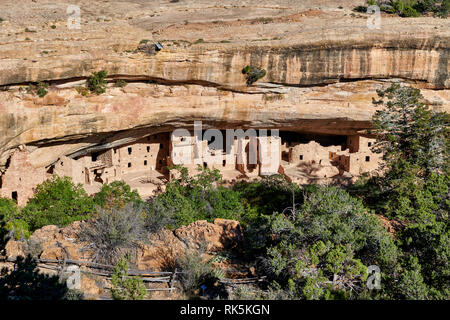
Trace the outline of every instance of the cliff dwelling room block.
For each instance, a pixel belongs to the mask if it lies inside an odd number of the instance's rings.
[[[54,174],[70,177],[76,183],[81,183],[90,195],[99,191],[102,184],[122,180],[137,190],[144,198],[153,196],[167,180],[175,177],[169,174],[168,164],[180,164],[188,168],[190,174],[198,174],[198,165],[219,170],[225,181],[235,181],[239,178],[250,179],[281,173],[293,181],[301,184],[308,183],[328,183],[338,176],[346,175],[355,176],[377,170],[382,155],[371,152],[371,147],[376,140],[356,135],[346,137],[304,134],[293,132],[281,132],[278,137],[264,136],[253,138],[246,136],[240,138],[236,137],[219,148],[212,148],[209,140],[201,140],[191,132],[183,136],[176,136],[167,131],[146,136],[133,142],[112,148],[94,151],[78,157],[62,156],[54,163],[46,167],[35,167],[29,162],[30,152],[26,147],[16,150],[11,157],[7,169],[1,176],[1,195],[14,200],[20,205],[24,205],[33,194],[35,187]],[[32,179],[22,177],[24,171],[33,173]]]

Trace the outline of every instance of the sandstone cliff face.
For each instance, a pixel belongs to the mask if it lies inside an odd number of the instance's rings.
[[[182,2],[128,0],[119,2],[95,3],[83,0],[74,2],[80,9],[80,29],[68,29],[67,3],[55,1],[51,6],[25,1],[13,10],[9,0],[1,3],[0,54],[0,83],[6,91],[0,93],[0,167],[4,168],[13,149],[24,144],[34,149],[31,162],[37,167],[48,165],[60,157],[96,147],[132,141],[145,135],[181,127],[192,127],[194,120],[202,120],[205,128],[270,128],[326,134],[354,134],[369,127],[374,108],[370,103],[376,89],[395,79],[420,87],[430,104],[446,111],[449,107],[449,52],[450,28],[449,19],[424,18],[408,19],[383,15],[380,29],[367,28],[367,14],[355,14],[351,11],[360,1],[343,0],[339,9],[334,1],[303,1],[294,5],[289,1],[248,1],[244,4],[233,1],[198,1]],[[93,72],[101,69],[108,70],[111,82],[119,78],[132,82],[124,88],[110,88],[101,96],[80,96],[74,88]],[[267,76],[253,87],[247,87],[240,69],[249,63],[267,69]],[[20,86],[37,81],[50,81],[49,94],[43,98],[28,94]],[[165,49],[153,55],[135,51],[142,39],[161,42]],[[159,83],[149,85],[148,80]]]
[[[374,34],[362,39],[357,37],[353,39],[331,40],[317,39],[316,41],[283,43],[278,41],[268,44],[251,45],[231,44],[227,45],[209,44],[200,44],[186,48],[178,46],[170,47],[155,55],[150,56],[140,53],[104,53],[108,55],[98,57],[84,54],[74,56],[42,57],[38,60],[3,59],[1,65],[0,85],[88,77],[93,70],[105,69],[112,76],[140,79],[154,79],[219,85],[228,88],[236,89],[244,86],[244,79],[240,71],[246,64],[257,65],[268,70],[265,81],[294,86],[310,86],[337,82],[341,80],[385,78],[401,78],[425,82],[431,87],[442,89],[450,86],[448,72],[450,51],[448,47],[449,39],[431,35],[425,37],[403,36],[392,36],[387,38],[383,35]],[[132,44],[137,47],[139,40]],[[23,49],[30,52],[30,47]]]
[[[93,95],[85,97],[77,93],[75,89],[50,89],[50,93],[42,99],[22,91],[0,92],[0,110],[4,110],[4,115],[0,119],[0,127],[2,132],[0,148],[0,165],[4,165],[15,147],[26,144],[31,152],[30,163],[36,167],[46,166],[57,160],[61,156],[100,147],[110,147],[134,141],[147,135],[183,127],[192,128],[195,121],[202,121],[203,129],[214,128],[224,129],[229,128],[265,128],[327,134],[351,135],[370,127],[370,120],[375,108],[371,102],[372,97],[376,97],[375,89],[388,85],[385,81],[363,81],[332,84],[322,87],[301,88],[260,84],[254,89],[252,94],[226,91],[199,85],[182,85],[172,86],[142,83],[130,83],[124,88],[108,88],[106,93],[99,96]],[[424,88],[423,94],[432,105],[441,110],[449,110],[449,90],[434,91]],[[63,105],[57,101],[64,101]]]
[[[268,69],[266,81],[291,85],[315,85],[333,82],[343,79],[383,78],[397,77],[427,82],[429,86],[448,89],[449,21],[432,18],[404,19],[383,15],[380,29],[367,28],[367,14],[351,15],[351,9],[360,3],[356,1],[342,1],[343,9],[338,11],[334,2],[310,1],[294,4],[288,1],[249,1],[241,6],[231,1],[208,3],[201,1],[173,4],[162,1],[147,2],[128,0],[121,3],[98,4],[85,1],[74,2],[80,9],[80,29],[68,29],[67,3],[56,1],[52,9],[32,2],[16,12],[5,4],[2,10],[5,14],[2,31],[4,38],[0,46],[0,85],[38,81],[78,78],[88,76],[93,70],[104,69],[112,75],[163,79],[169,81],[196,81],[236,88],[244,83],[240,71],[244,65],[251,63]],[[132,52],[143,39],[162,42],[165,49],[154,56]],[[224,18],[222,12],[232,9]],[[28,14],[25,19],[16,19],[20,16]],[[52,22],[44,18],[52,15]]]

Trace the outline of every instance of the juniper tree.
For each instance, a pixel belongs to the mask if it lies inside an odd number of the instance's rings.
[[[116,300],[143,300],[147,295],[146,288],[142,280],[136,277],[129,277],[129,262],[128,257],[125,256],[120,258],[118,262],[115,266],[111,281],[111,289],[110,289],[112,297]]]
[[[431,110],[425,103],[419,89],[408,87],[395,83],[386,89],[377,91],[379,99],[374,99],[373,103],[382,107],[374,114],[373,120],[377,141],[372,150],[383,153],[383,163],[384,172],[382,176],[374,177],[358,188],[366,203],[378,212],[391,217],[397,217],[414,221],[431,222],[440,211],[434,209],[444,207],[448,197],[448,179],[442,179],[448,175],[449,153],[449,118],[448,114]],[[440,188],[430,188],[431,181],[439,181]]]
[[[448,169],[448,153],[449,149],[448,134],[449,115],[445,113],[432,111],[425,103],[419,89],[404,86],[394,83],[385,90],[376,90],[380,100],[373,99],[373,103],[384,107],[375,113],[373,121],[377,136],[377,141],[373,151],[383,152],[383,159],[387,167],[400,169],[399,162],[405,161],[419,169],[418,175],[427,177],[433,172],[442,173]],[[398,170],[395,174],[402,174]]]

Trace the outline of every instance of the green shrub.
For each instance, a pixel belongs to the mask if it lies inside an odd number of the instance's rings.
[[[83,96],[87,96],[89,93],[89,89],[81,86],[77,86],[76,89],[77,92]]]
[[[213,267],[212,260],[205,257],[205,247],[203,244],[198,250],[186,249],[185,254],[176,260],[175,265],[178,271],[181,272],[178,276],[179,281],[185,294],[189,297],[195,297],[203,294],[201,287],[204,286],[208,289],[208,293],[216,297],[219,295],[223,295],[223,288],[217,282],[225,277],[222,271]]]
[[[295,215],[276,214],[268,219],[267,238],[267,253],[260,266],[260,270],[279,284],[289,297],[294,298],[319,299],[330,299],[355,298],[365,290],[365,281],[367,277],[367,266],[374,264],[379,266],[386,273],[391,272],[397,261],[398,254],[393,237],[384,230],[379,219],[372,214],[368,214],[360,201],[352,197],[341,188],[324,186],[306,193],[304,202],[298,209]]]
[[[246,209],[240,221],[245,230],[244,245],[244,249],[246,257],[254,257],[264,253],[266,249],[267,219],[275,213],[280,212],[286,212],[286,214],[292,214],[293,205],[297,208],[303,201],[303,190],[295,183],[288,182],[284,176],[280,175],[273,175],[257,181],[249,182],[239,182],[233,186],[233,190],[239,192],[241,201]],[[311,186],[306,189],[314,189],[316,186]]]
[[[402,17],[419,17],[420,15],[415,9],[410,6],[407,6],[398,14]]]
[[[398,235],[399,245],[403,252],[405,259],[409,262],[402,270],[411,270],[410,274],[424,283],[420,286],[425,288],[429,296],[433,299],[447,299],[450,292],[448,277],[450,270],[449,260],[450,256],[450,232],[448,226],[448,217],[446,220],[430,223],[422,223],[410,224]],[[409,292],[416,289],[412,287],[406,287],[407,282],[404,282],[405,287],[400,288],[400,298],[413,298]],[[416,299],[422,299],[424,296],[415,296]],[[413,258],[414,263],[411,262]]]
[[[110,289],[113,300],[143,300],[147,295],[146,288],[142,280],[136,277],[131,277],[128,275],[129,261],[127,257],[121,257],[114,268],[114,270],[111,281],[111,289]]]
[[[441,18],[447,18],[450,12],[450,0],[443,0],[440,7],[435,7],[432,9],[433,11],[436,15],[437,16]]]
[[[9,221],[8,221],[5,226],[5,230],[7,231],[7,237],[16,240],[24,240],[29,238],[31,234],[30,229],[30,228],[27,222],[21,219],[13,219]]]
[[[30,84],[26,89],[27,91],[27,93],[34,94],[35,94],[42,98],[49,92],[46,90],[49,86],[49,84],[44,82],[38,82],[37,85]]]
[[[49,92],[45,89],[41,87],[39,87],[36,92],[38,96],[42,98],[43,97]]]
[[[125,207],[104,209],[99,208],[97,217],[82,225],[82,229],[79,235],[80,240],[88,243],[88,248],[94,252],[93,260],[103,263],[116,263],[118,258],[125,253],[131,253],[131,251],[139,247],[139,241],[148,241],[148,234],[145,229],[145,212],[140,206],[136,206],[129,202]]]
[[[18,212],[18,208],[16,202],[10,199],[0,197],[0,221],[8,221],[16,217]]]
[[[415,179],[403,177],[396,185],[395,190],[391,190],[391,194],[384,200],[387,200],[384,206],[386,215],[390,217],[394,217],[406,220],[416,223],[432,223],[436,220],[443,221],[448,218],[448,213],[450,210],[450,198],[449,194],[450,178],[448,175],[443,175],[433,174],[424,181],[416,179],[418,176],[414,176]]]
[[[253,66],[248,65],[242,69],[242,72],[245,76],[247,85],[251,85],[252,84],[258,80],[262,78],[266,75],[266,70]]]
[[[69,177],[60,177],[56,175],[36,187],[36,193],[29,201],[27,205],[21,210],[20,217],[30,226],[30,230],[33,231],[46,225],[56,225],[60,227],[66,226],[72,222],[89,218],[94,211],[94,203],[91,197],[86,194],[81,184],[75,185]]]
[[[428,298],[429,290],[423,279],[421,270],[421,266],[418,262],[418,259],[414,257],[410,257],[410,258],[407,262],[407,266],[403,270],[398,283],[398,290],[401,294],[400,298],[410,300],[423,300]]]
[[[281,212],[288,207],[292,207],[293,203],[298,203],[303,201],[303,193],[301,188],[297,184],[288,182],[284,176],[280,175],[271,175],[273,176],[266,177],[258,181],[248,182],[238,182],[233,186],[233,190],[240,193],[241,201],[247,206],[255,209],[258,216],[271,215],[275,212]],[[246,223],[252,223],[254,219],[248,219]]]
[[[103,184],[101,189],[94,197],[94,203],[99,206],[106,209],[116,207],[122,207],[131,202],[135,204],[142,202],[142,200],[140,196],[136,190],[131,190],[131,187],[123,181],[115,181],[108,184]]]
[[[392,11],[403,17],[417,17],[421,15],[421,13],[425,13],[433,11],[437,8],[436,5],[437,1],[431,0],[418,0],[420,1],[412,0],[396,0],[391,2]]]
[[[115,82],[115,86],[118,87],[122,88],[126,86],[127,84],[128,83],[124,80],[118,79],[120,80],[118,80]]]
[[[380,5],[380,10],[387,13],[396,14],[402,17],[417,17],[421,15],[430,12],[434,12],[435,15],[443,18],[447,17],[450,9],[450,0],[392,0],[388,2],[384,1],[368,0],[368,6],[373,5]],[[353,9],[355,11],[365,13],[368,7],[364,6],[359,6]]]
[[[88,78],[87,82],[87,86],[90,91],[95,93],[95,94],[99,95],[105,92],[106,87],[107,83],[105,79],[107,76],[107,72],[104,70],[102,70],[97,72],[93,72],[91,76]]]
[[[11,221],[17,217],[18,211],[17,204],[13,200],[5,198],[0,197],[0,255],[4,246],[11,231]],[[25,237],[25,232],[24,235]]]
[[[180,172],[180,179],[174,179],[167,184],[166,189],[164,193],[156,197],[150,205],[150,217],[157,208],[159,213],[171,219],[173,223],[172,227],[178,227],[199,220],[207,220],[211,222],[216,218],[221,218],[239,220],[244,215],[245,209],[240,201],[239,194],[231,189],[220,186],[217,187],[213,186],[221,181],[221,176],[217,169],[211,170],[208,168],[199,168],[200,173],[194,176],[189,176],[186,168],[177,166],[172,169]],[[151,205],[155,201],[155,205]]]

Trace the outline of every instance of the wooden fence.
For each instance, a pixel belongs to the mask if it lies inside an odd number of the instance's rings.
[[[65,271],[67,265],[76,265],[79,267],[83,266],[89,269],[80,270],[81,273],[96,275],[110,279],[112,277],[114,266],[112,265],[103,264],[80,260],[66,259],[59,260],[55,259],[44,259],[38,258],[36,261],[39,268],[57,271],[59,274]],[[133,277],[138,276],[143,282],[150,283],[165,283],[169,286],[166,288],[147,288],[147,291],[168,291],[172,293],[176,288],[174,283],[178,282],[177,275],[186,273],[176,269],[172,272],[168,271],[146,271],[130,269],[128,272],[128,277]],[[231,278],[227,278],[220,280],[222,284],[233,287],[237,285],[254,283],[264,281],[266,277],[254,277],[250,278],[243,278],[239,279]],[[0,259],[0,261],[7,262],[16,263],[16,259],[10,258]]]

